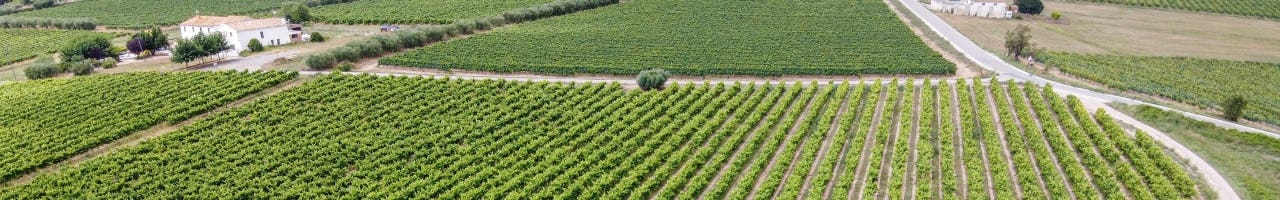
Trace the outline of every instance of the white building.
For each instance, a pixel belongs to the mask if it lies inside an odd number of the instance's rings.
[[[297,40],[301,40],[302,33],[300,27],[296,28],[291,28],[296,26],[290,26],[285,18],[277,18],[255,19],[243,16],[229,16],[225,17],[211,16],[196,16],[181,23],[179,26],[182,38],[189,39],[200,33],[209,34],[215,33],[224,35],[228,39],[228,43],[232,45],[234,49],[232,52],[239,52],[245,50],[250,40],[257,39],[263,46],[273,46],[287,44]]]
[[[929,9],[940,12],[953,14],[957,15],[974,16],[990,18],[1012,18],[1013,12],[1007,0],[930,0]]]

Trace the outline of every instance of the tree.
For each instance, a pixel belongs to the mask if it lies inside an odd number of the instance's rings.
[[[167,35],[161,31],[158,27],[153,27],[149,33],[147,39],[146,37],[147,50],[151,50],[154,51],[167,48],[169,44]]]
[[[1016,6],[1018,6],[1018,12],[1026,14],[1036,15],[1040,14],[1043,10],[1044,6],[1041,0],[1017,0],[1015,3]]]
[[[51,62],[38,62],[27,68],[23,70],[27,79],[31,80],[35,80],[53,77],[55,75],[59,72],[57,65]]]
[[[60,52],[62,55],[64,62],[74,62],[79,60],[74,58],[87,59],[93,59],[114,58],[118,56],[112,51],[110,39],[104,35],[98,35],[86,35],[74,38],[72,42],[63,47]]]
[[[1015,29],[1010,31],[1006,33],[1006,38],[1005,46],[1007,50],[1008,55],[1018,57],[1025,55],[1023,51],[1030,48],[1034,45],[1030,41],[1032,37],[1028,34],[1030,30],[1029,26],[1023,24],[1019,24]]]
[[[326,39],[321,33],[317,32],[312,32],[310,35],[310,41],[315,42],[324,42]]]
[[[135,38],[126,43],[126,47],[129,52],[135,54],[139,54],[142,52],[147,50],[146,47],[146,40],[142,38]]]
[[[283,5],[280,13],[282,13],[284,18],[285,18],[291,23],[303,23],[308,21],[312,19],[309,13],[307,5],[299,3],[293,2],[286,2],[284,6]]]
[[[265,50],[265,49],[258,39],[251,39],[247,45],[248,48],[250,52],[260,52]]]
[[[188,63],[197,59],[201,59],[210,56],[217,55],[232,48],[227,42],[222,34],[210,34],[208,35],[200,33],[187,40],[180,40],[173,51],[171,61],[177,63]]]
[[[1230,98],[1223,104],[1224,112],[1224,116],[1229,120],[1234,121],[1238,121],[1241,116],[1243,115],[1243,111],[1247,105],[1246,100],[1241,96],[1237,95]]]
[[[637,83],[642,90],[651,90],[656,89],[660,90],[664,88],[665,83],[670,75],[671,74],[662,69],[654,68],[655,69],[645,70],[640,72],[637,77]]]

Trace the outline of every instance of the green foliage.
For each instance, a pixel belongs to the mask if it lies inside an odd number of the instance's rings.
[[[1037,15],[1041,13],[1044,9],[1043,1],[1039,0],[1016,0],[1014,5],[1018,6],[1018,12],[1026,14]]]
[[[28,67],[24,69],[24,74],[27,79],[32,80],[42,79],[46,78],[50,78],[57,75],[61,71],[56,63],[48,62],[37,62]]]
[[[667,80],[670,75],[667,71],[661,69],[655,68],[656,69],[645,70],[640,72],[637,76],[637,83],[642,90],[646,90],[663,89]]]
[[[179,40],[175,48],[172,52],[171,61],[177,63],[186,63],[207,57],[217,55],[228,50],[233,49],[226,40],[224,35],[220,34],[210,34],[198,33],[198,34],[189,39]]]
[[[265,50],[265,49],[258,39],[251,39],[247,45],[249,51],[252,52],[260,52]]]
[[[91,74],[94,68],[94,61],[88,60],[79,60],[81,61],[72,62],[68,70],[76,76],[85,76]]]
[[[305,63],[310,69],[316,70],[329,68],[331,66],[338,60],[334,56],[332,52],[323,52],[325,53],[320,53],[312,55],[306,58]]]
[[[383,65],[445,69],[460,69],[502,72],[528,72],[558,74],[575,74],[579,73],[629,75],[657,66],[679,75],[719,75],[724,74],[774,76],[795,74],[816,75],[901,74],[952,74],[956,66],[928,47],[881,1],[705,1],[647,0],[620,4],[586,12],[522,24],[519,28],[502,29],[471,38],[428,46],[378,60]],[[503,19],[509,21],[524,21],[558,13],[555,8],[536,7],[502,13]],[[447,32],[464,33],[471,30],[479,19],[461,20],[442,27]]]
[[[1225,118],[1232,121],[1237,121],[1242,116],[1243,112],[1247,105],[1247,103],[1243,96],[1236,95],[1238,96],[1233,96],[1225,101],[1222,106],[1223,113]]]
[[[323,42],[327,39],[319,32],[312,32],[310,35],[310,41],[313,42]]]
[[[157,27],[152,27],[151,29],[142,31],[133,35],[131,38],[142,41],[141,50],[149,50],[154,51],[169,47],[169,43],[167,35]]]
[[[498,14],[504,11],[514,9],[539,5],[554,0],[433,0],[429,1],[419,0],[362,0],[349,3],[316,8],[313,13],[317,20],[329,23],[346,24],[449,24],[458,19],[474,18]]]
[[[313,18],[310,13],[307,5],[301,3],[293,2],[286,2],[279,11],[283,16],[287,20],[291,23],[297,23],[301,24],[309,21]]]
[[[1263,84],[1280,80],[1280,64],[1177,57],[1153,57],[1056,53],[1041,54],[1040,58],[1048,65],[1056,67],[1064,73],[1120,90],[1152,95],[1204,108],[1217,108],[1225,103],[1230,97],[1237,96],[1247,97],[1250,105],[1243,110],[1242,118],[1280,126],[1280,96],[1272,94],[1280,94],[1280,84]]]
[[[74,38],[80,38],[89,35],[101,35],[105,36],[106,34],[87,31],[55,30],[42,29],[38,30],[34,29],[0,29],[0,44],[4,44],[4,48],[0,48],[0,66],[5,65],[35,57],[39,55],[51,52],[55,52],[67,45],[72,43]]]
[[[0,19],[0,28],[37,28],[60,29],[87,30],[94,30],[97,26],[97,21],[90,18],[55,18],[33,17],[1,16]]]
[[[829,187],[832,198],[903,198],[905,179],[939,183],[944,200],[957,198],[956,185],[969,185],[969,197],[986,199],[990,183],[999,199],[1035,198],[1038,182],[1029,153],[1044,159],[1045,183],[1071,184],[1079,199],[1126,198],[1125,187],[1137,198],[1151,197],[1144,183],[1152,183],[1151,191],[1179,192],[1173,188],[1154,189],[1166,182],[1196,188],[1183,169],[1164,167],[1176,162],[1159,150],[1149,151],[1150,139],[1128,136],[1103,111],[1091,116],[1074,100],[1064,101],[1051,91],[1012,89],[1009,85],[962,81],[956,86],[901,82],[801,84],[728,84],[678,85],[656,92],[627,92],[619,83],[517,82],[502,80],[469,80],[336,74],[317,77],[299,86],[214,115],[170,134],[69,169],[36,178],[30,184],[0,189],[0,199],[39,199],[47,195],[113,198],[141,195],[164,196],[242,196],[246,198],[289,196],[331,198],[353,193],[365,198],[392,199],[406,195],[439,199],[743,199],[750,195],[780,199],[821,198]],[[373,187],[325,187],[354,177],[390,177],[412,173],[420,182],[373,178],[358,185],[405,185],[401,188]],[[927,159],[918,150],[934,147],[936,142],[939,165],[924,161],[909,166],[910,158]],[[1197,198],[1195,193],[1160,196],[1166,199]],[[271,166],[244,164],[245,160],[271,160]],[[234,181],[216,182],[217,177],[237,177]],[[1015,126],[1036,127],[1025,133]],[[100,189],[123,185],[120,191]],[[1014,114],[1027,121],[1010,120]],[[1031,148],[1018,146],[1023,139]]]
[[[313,7],[326,4],[347,2],[351,0],[196,0],[93,0],[65,4],[53,8],[17,13],[12,15],[26,17],[65,18],[90,18],[98,20],[104,26],[115,28],[134,28],[139,29],[160,26],[175,25],[196,15],[222,16],[229,15],[247,15],[266,12],[277,9],[284,4],[281,2],[307,2],[307,5]]]
[[[106,58],[99,63],[100,67],[104,68],[105,69],[110,69],[116,67],[117,63],[118,63],[117,59],[113,58]]]
[[[350,71],[354,68],[354,64],[353,64],[349,62],[344,62],[336,69],[343,72],[347,72]]]
[[[118,56],[112,48],[110,38],[104,35],[96,34],[91,34],[87,35],[80,35],[79,37],[73,38],[71,42],[65,45],[61,48],[60,53],[64,62],[75,62],[84,59],[91,59],[95,60],[107,58],[115,58]]]
[[[1186,0],[1160,0],[1156,1],[1146,0],[1081,0],[1081,1],[1105,3],[1134,6],[1158,8],[1184,10],[1205,12],[1226,14],[1257,17],[1271,19],[1280,19],[1280,0],[1248,0],[1226,1]]]
[[[1273,188],[1280,188],[1280,177],[1260,175],[1280,173],[1280,160],[1270,159],[1259,159],[1259,157],[1280,157],[1280,140],[1260,134],[1221,128],[1211,123],[1199,121],[1185,116],[1178,112],[1143,105],[1120,110],[1125,111],[1135,118],[1160,130],[1166,135],[1175,140],[1200,156],[1226,178],[1243,199],[1256,199],[1280,196],[1280,192]],[[1150,157],[1164,157],[1159,152],[1165,151],[1161,145],[1149,136],[1139,133],[1137,143],[1140,148],[1152,153]],[[1171,171],[1182,170],[1183,166],[1175,162],[1166,162],[1162,159],[1152,159],[1157,170]],[[1186,194],[1195,194],[1197,188],[1189,184],[1174,184],[1178,190]],[[1171,182],[1179,183],[1192,181],[1191,177],[1184,174],[1169,176]]]
[[[1019,24],[1016,28],[1005,33],[1005,46],[1008,56],[1021,57],[1026,56],[1027,50],[1032,49],[1034,45],[1031,41],[1032,37],[1029,33],[1030,29],[1028,25],[1024,24]]]
[[[1060,20],[1062,16],[1063,15],[1061,11],[1053,11],[1051,14],[1051,18],[1054,20]]]
[[[6,162],[0,162],[0,180],[9,180],[23,174],[68,158],[76,154],[163,122],[175,123],[293,77],[293,73],[273,72],[203,72],[199,73],[137,73],[83,77],[78,78],[19,82],[0,85],[0,118],[4,128],[0,128],[0,158],[4,158]]]

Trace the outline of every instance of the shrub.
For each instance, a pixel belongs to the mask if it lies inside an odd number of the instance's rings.
[[[1051,13],[1051,18],[1056,21],[1059,20],[1062,16],[1062,15],[1061,11],[1055,11]]]
[[[252,52],[260,52],[265,50],[265,48],[260,42],[258,39],[252,39],[248,42],[247,46],[249,51]]]
[[[126,43],[126,47],[129,52],[135,54],[140,54],[141,52],[146,50],[146,47],[145,40],[141,38],[134,38]]]
[[[88,75],[92,73],[94,67],[93,65],[93,61],[89,60],[81,60],[83,61],[76,62],[72,64],[68,70],[70,70],[74,75],[79,76],[83,76]]]
[[[392,36],[389,35],[385,36],[378,36],[373,38],[381,47],[383,52],[392,52],[399,51],[403,45],[401,40],[396,36]]]
[[[1247,105],[1246,100],[1241,96],[1237,95],[1230,98],[1227,101],[1226,100],[1222,106],[1224,110],[1224,117],[1232,121],[1237,121],[1243,115],[1243,111]]]
[[[354,68],[354,64],[353,64],[350,62],[344,62],[336,69],[343,72],[347,72],[352,70]]]
[[[331,52],[336,61],[343,61],[356,62],[361,58],[360,53],[357,49],[348,46],[344,46],[335,49]],[[331,62],[328,66],[332,66]]]
[[[406,31],[401,31],[395,34],[395,36],[400,42],[402,48],[413,48],[422,46],[424,44],[423,37],[419,36],[423,34],[421,30],[404,30]]]
[[[324,42],[326,39],[321,33],[317,32],[312,32],[310,35],[310,41],[315,42]]]
[[[358,55],[362,57],[375,57],[379,55],[384,51],[382,47],[381,43],[376,40],[363,40],[365,41],[360,41],[347,46],[353,46],[358,51]]]
[[[111,49],[111,43],[109,38],[104,35],[98,35],[85,35],[80,37],[74,38],[72,42],[63,47],[60,52],[64,58],[63,61],[79,61],[72,59],[78,56],[83,59],[99,59],[111,57],[117,57]]]
[[[1036,15],[1040,14],[1044,8],[1043,3],[1039,0],[1017,0],[1014,4],[1018,6],[1018,12],[1021,13]]]
[[[47,8],[55,6],[55,1],[53,0],[36,0],[38,1],[34,1],[32,5],[35,9],[40,9]]]
[[[145,50],[138,54],[138,57],[139,59],[149,57],[153,55],[154,53],[150,50]]]
[[[310,56],[305,60],[305,64],[311,69],[316,70],[328,68],[333,65],[337,61],[332,53],[326,53],[322,53],[316,54]]]
[[[100,62],[100,66],[104,69],[109,69],[113,68],[117,65],[118,61],[116,59],[112,58],[107,58]]]
[[[37,63],[23,70],[27,79],[34,80],[49,78],[55,76],[60,71],[57,65],[53,63]]]
[[[656,89],[660,90],[664,88],[665,83],[670,75],[670,73],[662,69],[654,68],[655,69],[645,70],[640,72],[637,77],[637,83],[642,90],[651,90]]]

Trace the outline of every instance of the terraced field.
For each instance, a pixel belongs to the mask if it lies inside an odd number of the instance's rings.
[[[497,15],[507,10],[522,8],[553,2],[555,0],[362,0],[349,3],[316,8],[312,12],[320,21],[343,24],[376,24],[380,23],[401,24],[418,24],[422,23],[443,24],[451,23],[455,20]]]
[[[1243,96],[1249,104],[1245,109],[1243,118],[1280,126],[1280,94],[1280,84],[1268,84],[1280,79],[1280,64],[1176,57],[1148,57],[1060,53],[1051,53],[1041,57],[1047,65],[1051,65],[1065,73],[1120,90],[1152,95],[1205,108],[1221,110],[1222,102],[1233,96]]]
[[[881,0],[760,1],[658,0],[635,0],[615,5],[505,28],[459,40],[454,40],[406,52],[380,60],[379,64],[388,65],[443,69],[459,69],[502,72],[528,72],[558,74],[575,74],[579,73],[633,75],[644,69],[663,68],[676,74],[693,75],[755,75],[760,76],[805,75],[914,74],[954,74],[955,66],[928,47]]]
[[[204,112],[294,77],[294,73],[272,72],[268,73],[221,72],[217,73],[185,73],[175,74],[147,73],[19,82],[0,85],[0,180],[8,180],[46,165],[52,164],[94,147],[164,122],[171,124]]]
[[[899,85],[896,81],[861,84],[749,85],[727,84],[676,85],[659,92],[626,91],[618,84],[584,84],[330,75],[198,122],[180,130],[60,172],[36,178],[31,184],[0,189],[0,199],[72,198],[183,198],[215,196],[233,198],[325,198],[550,199],[771,199],[948,198],[983,199],[987,198],[1174,199],[1200,197],[1188,174],[1143,133],[1128,134],[1104,113],[1089,114],[1075,98],[1059,98],[1051,89],[1001,84],[951,84]]]
[[[63,46],[71,42],[72,38],[76,38],[85,35],[90,35],[94,34],[107,35],[104,33],[97,33],[90,31],[60,30],[41,29],[0,29],[0,44],[5,45],[0,50],[0,66],[31,58],[46,53],[56,51]]]

